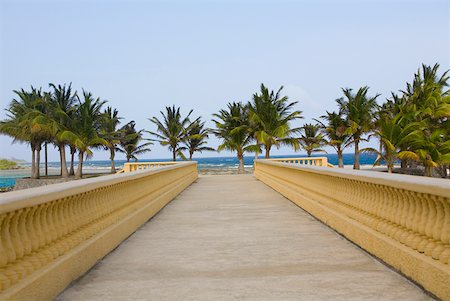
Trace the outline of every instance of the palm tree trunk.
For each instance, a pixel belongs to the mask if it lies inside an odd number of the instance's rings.
[[[390,163],[388,165],[388,173],[392,173],[393,171],[393,165],[394,164]]]
[[[271,146],[267,146],[266,144],[265,149],[265,159],[269,159],[270,157],[270,152]]]
[[[174,150],[173,152],[172,150],[173,158],[174,163],[176,160],[176,150]]]
[[[343,154],[341,150],[339,150],[337,151],[338,159],[338,167],[340,168],[344,168],[343,159]]]
[[[191,150],[189,153],[189,161],[192,161],[193,156],[193,152]]]
[[[425,176],[428,177],[432,177],[432,167],[430,166],[425,166]]]
[[[401,159],[400,163],[402,172],[404,174],[406,174],[407,165],[408,161],[405,159]]]
[[[45,159],[44,157],[45,163],[45,176],[48,177],[48,144],[46,141],[44,150],[45,154]]]
[[[311,157],[311,152],[312,154],[311,150],[307,150],[307,157]]]
[[[359,154],[360,156],[359,147],[359,138],[357,139],[355,139],[355,147],[354,162],[353,169],[359,170],[360,169]]]
[[[76,171],[75,176],[76,179],[80,179],[82,176],[82,172],[83,162],[84,152],[80,151],[79,150],[78,161],[78,166]]]
[[[36,157],[36,153],[34,144],[31,144],[32,156],[31,174],[31,178],[35,179]]]
[[[238,174],[245,174],[244,163],[243,159],[243,155],[242,153],[238,153],[237,158],[238,156],[239,163],[238,170]]]
[[[74,174],[74,159],[76,151],[76,148],[72,146],[70,146],[70,151],[71,157],[70,168],[69,175],[73,176]]]
[[[111,172],[113,175],[116,171],[114,157],[115,159],[115,155],[114,146],[110,148],[110,152],[111,168]]]
[[[33,178],[38,179],[40,178],[40,158],[41,144],[38,144],[36,147],[36,162],[35,177]]]
[[[68,178],[69,174],[68,174],[66,158],[65,149],[65,145],[63,144],[59,144],[58,147],[59,147],[61,166],[61,176],[64,178]]]

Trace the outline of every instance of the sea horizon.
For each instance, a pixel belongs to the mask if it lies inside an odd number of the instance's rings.
[[[236,156],[220,156],[218,157],[211,157],[193,158],[193,161],[197,162],[199,170],[218,169],[230,169],[238,167],[239,162]],[[28,163],[19,163],[18,165],[26,168],[14,170],[14,174],[9,171],[0,170],[0,188],[10,187],[15,185],[17,179],[29,177],[30,173],[31,163],[27,162]],[[111,160],[88,160],[83,163],[83,167],[87,170],[97,170],[101,173],[104,169],[105,173],[109,172]],[[360,154],[360,165],[372,165],[376,159],[376,155],[365,153]],[[329,164],[338,165],[338,159],[337,154],[314,154],[310,157],[327,157]],[[352,165],[354,162],[354,153],[344,153],[343,156],[344,165]],[[244,156],[244,168],[250,168],[253,166],[254,156]],[[272,158],[287,158],[306,157],[306,155],[300,154],[295,154],[291,155],[276,155],[270,157]],[[60,161],[49,161],[48,166],[49,170],[59,170],[60,166]],[[158,162],[173,161],[167,158],[161,159],[149,159],[145,158],[137,161],[138,162]],[[126,162],[126,160],[115,160],[116,169],[120,170]],[[40,166],[42,171],[45,163],[41,162]],[[265,156],[258,156],[262,160]],[[178,161],[183,161],[185,160],[178,159]],[[75,160],[75,165],[78,163]]]

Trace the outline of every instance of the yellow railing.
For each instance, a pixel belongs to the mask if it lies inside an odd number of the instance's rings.
[[[197,178],[197,164],[193,162],[185,162],[157,169],[100,177],[1,194],[0,205],[0,300],[51,300],[71,282],[83,274],[100,259],[113,249]]]
[[[293,164],[302,165],[323,166],[329,167],[333,167],[335,166],[329,163],[327,157],[302,157],[300,158],[281,158],[267,159],[269,160],[277,162]]]
[[[358,245],[395,268],[418,283],[441,299],[450,300],[450,181],[443,179],[435,179],[412,176],[390,174],[372,171],[362,171],[326,169],[320,167],[285,164],[271,160],[255,160],[255,176]]]
[[[127,162],[126,164],[125,162],[123,169],[119,170],[117,174],[129,172],[132,172],[140,170],[146,170],[151,169],[173,165],[178,163],[180,162]]]

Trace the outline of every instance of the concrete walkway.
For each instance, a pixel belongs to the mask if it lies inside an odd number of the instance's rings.
[[[290,300],[426,300],[431,299],[406,279],[386,267],[346,240],[252,176],[203,176],[98,264],[87,274],[57,298],[60,300]]]

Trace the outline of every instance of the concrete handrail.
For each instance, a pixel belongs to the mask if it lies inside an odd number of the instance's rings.
[[[113,249],[197,178],[197,164],[193,162],[185,162],[152,170],[139,171],[69,182],[7,193],[0,196],[0,300],[51,300],[72,281],[83,274],[100,259]]]
[[[450,181],[446,180],[368,171],[339,170],[321,167],[296,165],[268,160],[255,160],[255,176],[346,237],[414,280],[432,293],[445,300],[450,300]]]
[[[301,157],[297,158],[279,158],[265,159],[271,161],[278,162],[294,164],[300,165],[304,165],[321,166],[334,167],[333,165],[328,163],[328,158],[326,157]]]
[[[118,174],[126,172],[132,172],[140,170],[146,170],[151,169],[173,165],[180,163],[184,163],[182,162],[126,162],[124,165],[123,169],[120,170],[116,173]]]

